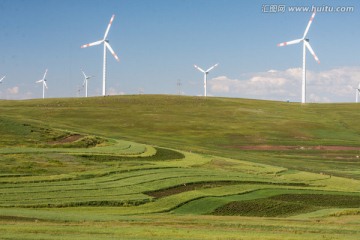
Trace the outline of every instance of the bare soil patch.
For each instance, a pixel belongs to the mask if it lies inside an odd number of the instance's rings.
[[[70,143],[74,142],[82,138],[83,136],[79,134],[73,134],[75,135],[71,135],[61,139],[55,141],[49,142],[49,144],[53,144],[53,145],[57,144],[61,144]]]

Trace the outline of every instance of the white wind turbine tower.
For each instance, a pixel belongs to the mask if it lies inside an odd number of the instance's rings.
[[[2,83],[2,82],[5,78],[7,76],[3,76],[0,80],[0,83]]]
[[[44,100],[45,86],[47,90],[48,88],[46,83],[47,79],[46,81],[46,75],[48,70],[47,68],[42,79],[35,82],[37,83],[41,83],[42,81],[43,89],[43,98]]]
[[[94,76],[87,76],[83,70],[81,70],[84,76],[83,88],[85,85],[85,96],[88,97],[88,80]]]
[[[356,103],[360,102],[359,101],[360,89],[360,82],[357,89],[356,87]]]
[[[117,61],[119,61],[119,59],[118,57],[111,47],[108,40],[107,41],[107,36],[109,32],[111,25],[114,19],[115,15],[112,15],[112,16],[109,23],[104,35],[103,39],[92,43],[86,44],[81,46],[81,48],[84,48],[97,45],[104,44],[104,49],[103,68],[103,84],[102,95],[105,96],[106,94],[106,50],[108,49]]]
[[[195,68],[204,73],[204,95],[206,98],[207,94],[207,76],[209,72],[217,66],[218,66],[218,63],[214,65],[205,71],[201,68],[196,65],[194,65]]]
[[[306,37],[309,30],[311,24],[315,16],[316,12],[314,11],[309,21],[302,38],[278,44],[278,46],[283,46],[300,43],[301,42],[303,42],[303,60],[302,79],[302,103],[306,103],[306,48],[308,49],[313,56],[315,60],[319,63],[321,62],[319,60],[309,43],[309,39],[307,38]]]

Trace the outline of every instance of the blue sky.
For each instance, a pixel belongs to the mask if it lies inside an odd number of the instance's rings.
[[[307,96],[310,102],[353,102],[355,98],[355,89],[360,81],[360,5],[359,1],[303,1],[177,0],[61,0],[0,0],[0,27],[1,31],[0,58],[0,77],[7,75],[0,87],[0,99],[20,99],[39,98],[43,95],[41,85],[34,82],[41,79],[46,67],[48,69],[46,97],[76,97],[83,82],[80,67],[89,75],[96,75],[89,82],[89,96],[101,95],[103,48],[99,46],[81,49],[81,45],[101,39],[112,14],[116,15],[108,37],[111,46],[120,58],[119,63],[108,53],[107,90],[108,94],[138,94],[140,89],[147,94],[176,94],[178,91],[176,83],[181,80],[181,90],[184,95],[203,95],[202,74],[193,67],[194,63],[205,69],[216,63],[220,65],[209,74],[208,95],[215,96],[277,100],[301,101],[301,87],[302,45],[295,45],[278,48],[277,43],[300,38],[312,14],[308,12],[289,12],[288,6],[353,6],[353,12],[318,12],[308,34],[311,44],[322,64],[317,64],[307,52],[308,85]],[[285,12],[265,13],[263,9],[272,5],[285,5]],[[82,88],[80,96],[85,94]]]

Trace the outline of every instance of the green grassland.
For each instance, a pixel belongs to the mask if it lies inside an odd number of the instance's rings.
[[[136,95],[71,99],[43,99],[20,101],[0,101],[0,157],[0,239],[356,239],[360,239],[360,127],[358,123],[360,106],[355,104],[305,104],[223,98],[210,98],[158,95]]]

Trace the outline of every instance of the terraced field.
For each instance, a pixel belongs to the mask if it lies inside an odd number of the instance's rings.
[[[360,193],[359,150],[355,147],[356,133],[349,138],[333,142],[338,146],[344,142],[344,149],[323,148],[299,145],[303,140],[285,148],[272,145],[266,149],[244,147],[232,154],[236,149],[200,142],[201,136],[189,134],[185,140],[181,134],[170,137],[156,132],[163,122],[166,126],[168,117],[150,123],[134,118],[135,123],[149,130],[143,144],[130,140],[132,131],[122,125],[118,128],[119,118],[107,104],[117,107],[119,102],[140,101],[136,95],[133,100],[125,96],[98,100],[108,107],[109,117],[104,120],[104,127],[109,132],[95,130],[95,124],[77,129],[77,123],[69,125],[76,117],[62,109],[64,115],[62,121],[54,118],[47,126],[39,114],[29,113],[29,108],[33,110],[41,103],[37,100],[21,102],[0,102],[1,108],[6,115],[0,117],[0,128],[2,135],[0,142],[0,239],[305,239],[358,239],[360,235]],[[46,100],[46,112],[60,112],[58,105],[79,111],[86,111],[95,99],[88,100],[79,107],[75,107],[79,100]],[[211,99],[211,103],[230,109],[235,100]],[[148,102],[158,103],[158,97],[145,96],[147,103],[146,108],[153,105]],[[155,113],[159,115],[165,114],[162,109],[170,109],[175,104],[170,102],[168,107],[160,107]],[[267,108],[269,103],[254,102],[252,107]],[[194,121],[198,112],[195,106],[194,115],[187,115],[188,121]],[[146,133],[139,131],[133,136],[135,140]],[[203,131],[207,135],[213,131],[205,125]],[[201,102],[198,108],[207,107],[207,103]],[[156,142],[166,143],[166,138],[170,143],[157,146]],[[194,107],[192,102],[184,97],[184,101]],[[320,105],[317,111],[327,114]],[[270,103],[277,107],[284,107],[279,103]],[[154,144],[149,144],[149,139],[153,139]],[[50,114],[45,119],[55,117]],[[325,128],[319,122],[319,128]],[[122,133],[114,133],[115,129]]]

